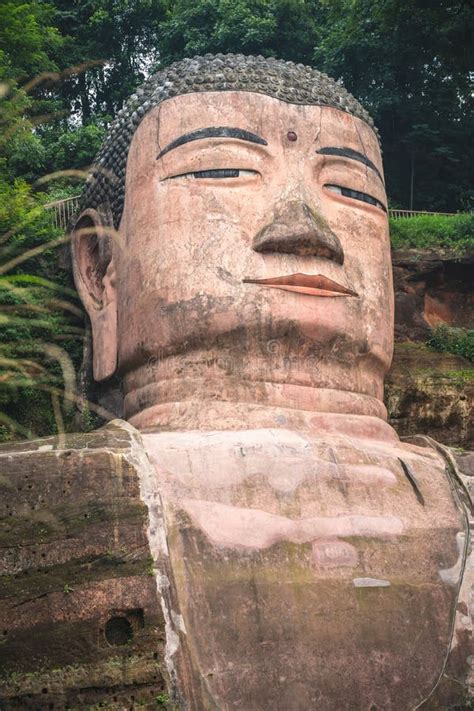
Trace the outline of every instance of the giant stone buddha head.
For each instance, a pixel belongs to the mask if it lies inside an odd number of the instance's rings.
[[[174,421],[193,428],[204,410],[225,403],[227,412],[257,407],[386,417],[382,400],[383,378],[390,364],[393,344],[393,299],[386,198],[379,141],[371,119],[358,102],[337,83],[312,68],[272,59],[234,55],[208,55],[178,62],[149,78],[119,113],[97,157],[83,195],[81,212],[73,230],[73,255],[76,283],[92,324],[94,379],[103,381],[117,372],[123,383],[125,417],[140,428],[167,426]]]

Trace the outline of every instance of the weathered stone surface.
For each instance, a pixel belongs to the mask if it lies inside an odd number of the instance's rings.
[[[322,432],[317,419],[312,430],[264,429],[227,432],[170,432],[143,434],[144,443],[156,470],[144,486],[145,498],[164,502],[150,534],[157,567],[168,581],[166,591],[178,653],[174,656],[181,688],[191,710],[244,708],[249,711],[316,709],[320,711],[385,710],[402,711],[416,708],[441,709],[435,689],[450,649],[465,550],[459,546],[467,531],[467,522],[441,458],[434,450],[389,441]],[[451,705],[464,703],[467,694],[466,665],[472,650],[469,639],[457,640],[450,675],[456,686],[443,693]],[[405,465],[414,474],[412,484],[405,474]]]
[[[406,343],[396,343],[393,363],[385,383],[385,398],[390,422],[395,428],[399,435],[426,434],[447,445],[474,449],[474,366],[464,359],[451,354],[433,352],[421,343]]]
[[[474,477],[474,452],[469,451],[456,455],[456,461],[459,468],[463,475],[467,477]]]
[[[166,701],[177,677],[189,709],[253,709],[332,709],[373,708],[404,709],[411,694],[423,699],[449,646],[451,651],[441,683],[422,708],[431,711],[465,707],[467,689],[474,684],[466,666],[472,646],[468,621],[473,567],[467,561],[460,591],[461,521],[450,496],[441,461],[432,451],[392,442],[279,430],[148,434],[143,436],[155,467],[150,466],[138,433],[119,421],[89,435],[75,435],[60,444],[56,437],[0,449],[2,498],[1,533],[2,573],[1,582],[0,709],[177,708]],[[399,456],[409,463],[425,500],[422,507],[400,465]],[[452,642],[450,621],[458,593],[455,634]],[[163,617],[154,577],[163,598]]]
[[[140,499],[136,452],[140,446],[135,431],[124,422],[117,421],[94,433],[68,436],[65,441],[53,438],[2,446],[0,450],[0,670],[0,709],[30,709],[95,708],[99,702],[110,709],[128,709],[135,704],[156,706],[154,699],[165,692],[166,678],[164,663],[164,622],[158,599],[146,534],[147,509]]]
[[[406,440],[418,446],[434,449],[442,455],[454,480],[461,484],[458,493],[465,505],[466,518],[469,524],[470,535],[468,539],[462,534],[457,535],[458,560],[453,568],[442,572],[444,579],[454,581],[460,573],[463,577],[459,590],[452,632],[450,650],[437,687],[434,693],[421,708],[425,711],[466,711],[473,708],[474,702],[474,553],[472,538],[474,527],[474,481],[458,463],[458,459],[451,449],[440,444],[428,437],[415,436]]]
[[[472,328],[474,321],[474,292],[472,274],[474,254],[461,255],[436,250],[418,249],[399,249],[392,251],[392,258],[395,298],[395,335],[397,339],[426,340],[431,328],[440,324]]]

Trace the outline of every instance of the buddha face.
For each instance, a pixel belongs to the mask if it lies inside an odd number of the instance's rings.
[[[383,378],[391,360],[393,323],[392,287],[386,199],[380,151],[375,134],[365,122],[334,108],[290,104],[264,95],[240,91],[195,93],[170,98],[147,114],[133,136],[127,163],[125,206],[119,230],[121,238],[113,242],[112,259],[101,287],[106,295],[93,310],[82,295],[93,321],[96,378],[107,377],[117,366],[130,390],[163,378],[163,363],[187,354],[185,377],[203,373],[202,354],[226,354],[231,360],[232,375],[240,379],[346,390],[381,399]],[[76,249],[80,286],[87,282],[87,255],[81,263],[81,250]],[[94,328],[98,316],[103,321]]]

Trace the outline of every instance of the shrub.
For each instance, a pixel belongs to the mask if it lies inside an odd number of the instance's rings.
[[[449,327],[444,324],[434,328],[428,341],[429,347],[439,352],[448,352],[462,357],[470,361],[474,361],[474,330],[468,329]]]
[[[82,314],[77,296],[66,271],[59,269],[57,246],[65,240],[60,232],[52,227],[51,214],[42,207],[48,196],[34,196],[26,183],[17,180],[13,185],[0,181],[0,440],[23,436],[46,435],[64,429],[64,414],[72,416],[72,405],[75,395],[75,371],[82,355]],[[63,407],[59,404],[64,395]]]
[[[435,215],[424,215],[399,219],[390,219],[390,228],[391,240],[393,248],[436,248],[447,249],[461,254],[474,249],[474,213],[461,213],[453,216]]]

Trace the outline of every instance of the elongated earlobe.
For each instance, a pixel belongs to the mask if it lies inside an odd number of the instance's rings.
[[[75,283],[82,301],[91,321],[93,344],[93,372],[95,381],[102,381],[112,376],[115,371],[117,362],[117,304],[115,284],[115,269],[113,259],[112,241],[108,224],[104,224],[104,220],[96,210],[88,209],[81,214],[72,231],[72,252]]]

